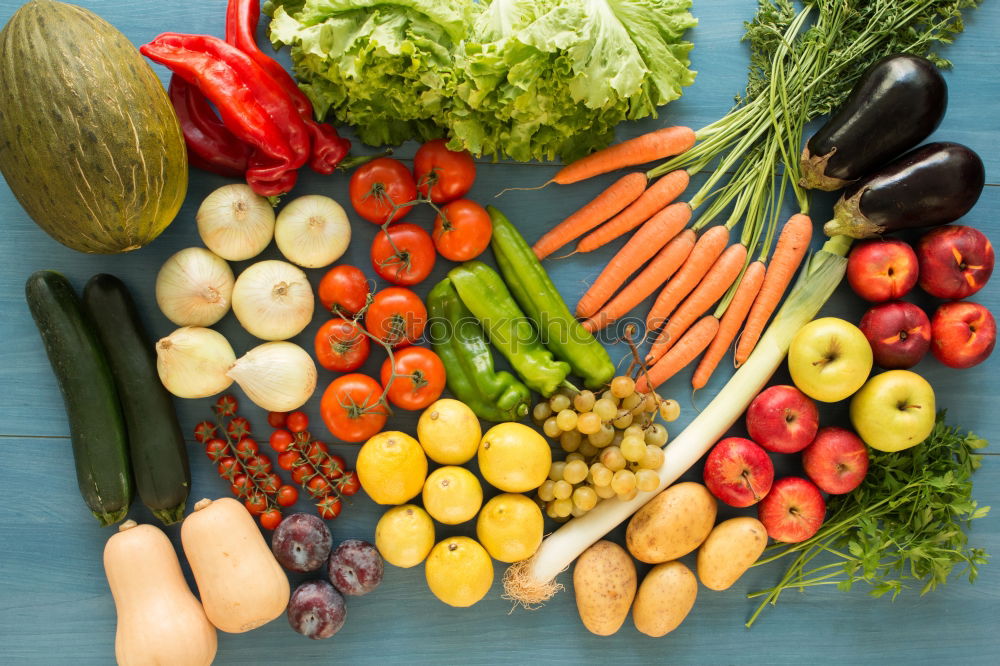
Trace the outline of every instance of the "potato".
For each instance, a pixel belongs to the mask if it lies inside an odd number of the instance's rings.
[[[643,580],[636,596],[633,608],[633,618],[637,631],[653,637],[660,637],[674,630],[682,623],[695,603],[698,585],[695,576],[687,566],[676,561],[656,565],[652,568]]]
[[[574,592],[579,615],[585,627],[596,635],[606,636],[614,634],[624,622],[636,593],[637,575],[633,560],[621,546],[609,541],[599,541],[585,551],[577,560],[573,575]]]
[[[729,589],[740,577],[761,555],[767,544],[768,536],[764,525],[756,518],[744,516],[730,519],[717,524],[700,548],[697,555],[697,565],[698,577],[704,586],[710,589],[719,591]]]
[[[641,561],[653,564],[674,560],[696,549],[705,539],[711,531],[715,521],[717,510],[716,500],[702,484],[686,482],[669,487],[651,500],[634,515],[628,525],[626,535],[627,546],[632,555]]]

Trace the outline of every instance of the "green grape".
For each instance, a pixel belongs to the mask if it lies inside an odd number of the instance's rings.
[[[585,461],[585,457],[578,452],[573,452],[566,456],[565,461],[567,464],[575,460],[580,460]],[[565,473],[564,476],[565,478]]]
[[[563,477],[564,470],[566,463],[563,461],[555,461],[551,463],[549,474],[549,478],[554,482],[561,480]]]
[[[571,511],[571,516],[575,518],[580,517],[586,514],[588,510],[580,508],[574,501]]]
[[[650,393],[645,394],[643,402],[643,408],[645,412],[652,413],[656,412],[658,408],[658,401],[654,393],[650,392]]]
[[[638,436],[631,435],[623,439],[620,449],[625,459],[630,462],[638,462],[642,460],[646,453],[646,444],[644,440]]]
[[[611,444],[615,436],[615,429],[609,424],[603,424],[601,430],[588,436],[589,441],[597,447],[602,448]]]
[[[613,426],[618,429],[624,429],[632,425],[633,417],[632,413],[625,409],[620,409],[612,422]]]
[[[559,517],[555,509],[556,505],[554,500],[547,502],[545,512],[548,517],[554,519],[558,519]]]
[[[677,419],[680,413],[680,407],[678,402],[672,399],[668,399],[660,403],[659,410],[660,415],[666,422],[671,422]]]
[[[614,403],[616,411],[619,402],[619,398],[613,394],[609,388],[600,395],[600,399],[606,399]]]
[[[585,461],[579,459],[567,462],[564,472],[564,480],[570,484],[577,484],[584,481],[588,472],[588,467]]]
[[[568,496],[567,498],[557,499],[553,501],[554,511],[558,517],[563,518],[569,517],[572,511],[573,503],[571,499]]]
[[[574,490],[572,498],[574,505],[584,511],[588,511],[596,506],[598,499],[597,494],[593,488],[587,486],[583,486]]]
[[[620,408],[630,411],[630,412],[634,410],[643,403],[644,399],[643,395],[635,393],[631,393],[621,401]]]
[[[623,470],[626,465],[626,460],[623,455],[620,448],[616,446],[610,446],[601,451],[600,462],[611,471],[616,472]]]
[[[565,480],[564,479],[554,482],[553,493],[556,500],[563,499],[570,497],[573,491],[573,485]]]
[[[546,479],[538,489],[538,498],[546,502],[550,502],[554,499],[554,495],[553,491],[555,482],[550,479]]]
[[[668,433],[665,427],[661,424],[655,423],[648,428],[645,433],[645,441],[646,443],[654,446],[661,447],[667,442],[668,437]]]
[[[577,451],[587,459],[589,459],[595,456],[599,453],[599,449],[590,442],[589,439],[583,439]]]
[[[553,413],[558,413],[570,407],[571,401],[567,395],[560,393],[555,393],[549,400],[549,405]]]
[[[596,402],[596,398],[593,392],[588,390],[583,390],[574,397],[573,401],[573,405],[576,410],[580,412],[586,412],[592,410]]]
[[[639,469],[635,474],[635,484],[637,489],[644,492],[650,492],[656,490],[659,484],[659,476],[654,470],[648,469]]]
[[[621,431],[616,431],[612,440],[610,443],[611,446],[616,446],[620,447],[622,440],[623,442],[624,436]]]
[[[594,412],[585,412],[578,415],[576,427],[582,434],[591,435],[600,431],[602,419]]]
[[[540,423],[544,422],[553,413],[547,402],[539,402],[534,407],[532,413],[534,420]]]
[[[601,421],[611,421],[617,414],[617,408],[616,403],[605,398],[603,398],[595,402],[593,409],[593,413],[597,415]]]
[[[618,376],[613,379],[610,386],[610,390],[613,395],[620,399],[625,398],[634,394],[635,387],[635,383],[629,376]]]
[[[578,420],[578,416],[577,412],[567,408],[559,412],[556,417],[556,422],[561,431],[570,431],[576,428]]]
[[[602,499],[609,499],[615,497],[617,495],[611,487],[609,482],[609,485],[603,486],[595,486],[594,490],[598,497]]]
[[[609,469],[600,462],[594,462],[590,468],[590,474],[594,486],[608,486],[610,483],[613,476],[613,471]]]
[[[640,438],[644,436],[644,429],[640,425],[634,424],[626,428],[622,433],[623,437],[636,436],[640,437]]]
[[[550,416],[543,422],[543,433],[550,438],[556,438],[561,434],[562,430],[559,428],[556,417]]]
[[[617,494],[619,500],[624,501],[629,501],[635,498],[639,492],[637,487],[633,487],[630,491],[624,494]]]
[[[575,452],[580,448],[582,437],[581,433],[576,430],[572,430],[568,431],[562,432],[559,438],[562,449],[567,452]]]
[[[645,469],[658,470],[663,464],[665,455],[663,449],[654,445],[647,444],[645,454],[640,462],[640,466]]]
[[[634,473],[625,469],[619,469],[614,475],[611,484],[611,488],[620,496],[624,495],[632,491],[636,486],[636,477]]]

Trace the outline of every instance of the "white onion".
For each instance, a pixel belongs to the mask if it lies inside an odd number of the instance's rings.
[[[317,380],[316,366],[308,353],[298,345],[285,341],[264,343],[250,350],[234,363],[228,374],[241,388],[253,403],[267,411],[287,412],[301,407],[314,392]]]
[[[238,276],[232,293],[233,309],[242,326],[252,335],[265,340],[284,340],[301,332],[311,322],[314,306],[313,293],[306,274],[296,266],[280,260],[266,260],[251,265]]]
[[[160,379],[167,390],[180,398],[202,398],[217,394],[229,387],[233,380],[226,375],[236,360],[235,353],[226,338],[214,330],[201,327],[182,327],[156,343],[157,368]]]
[[[274,235],[275,219],[274,209],[265,198],[257,194],[246,184],[230,184],[217,189],[207,196],[197,211],[196,221],[199,234],[206,246],[222,258],[232,261],[246,260],[258,255],[266,248]]]
[[[351,241],[351,227],[345,211],[337,202],[328,197],[320,195],[306,195],[289,202],[278,214],[274,232],[275,241],[279,249],[288,260],[300,266],[311,268],[325,267],[331,264],[343,255]]]
[[[234,275],[226,261],[210,251],[200,247],[191,247],[175,253],[163,264],[157,276],[155,290],[157,303],[161,311],[170,321],[179,326],[209,326],[219,321],[229,310],[234,283]]]

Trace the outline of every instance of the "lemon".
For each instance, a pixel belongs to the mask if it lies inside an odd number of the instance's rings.
[[[391,508],[385,512],[376,525],[375,537],[377,549],[384,559],[395,566],[403,568],[412,567],[424,561],[434,544],[434,525],[432,519],[424,509],[412,504],[407,504]]]
[[[543,517],[539,506],[525,495],[508,493],[499,495],[489,500],[482,509],[477,520],[476,529],[477,538],[492,557],[502,562],[511,563],[530,558],[538,548],[543,538]]]
[[[481,508],[483,497],[482,486],[474,474],[462,467],[454,466],[445,466],[436,470],[429,475],[424,483],[422,497],[424,506],[431,517],[444,524],[453,525],[462,523],[472,519]]]
[[[463,402],[452,399],[440,399],[432,404],[421,414],[417,426],[417,436],[428,457],[438,463],[445,465],[461,465],[472,459],[475,455],[482,433],[479,421],[474,412]]]
[[[473,605],[485,596],[491,587],[494,575],[492,562],[487,552],[481,545],[471,538],[460,536],[446,539],[434,546],[425,563],[425,574],[428,585],[433,594],[446,604],[457,607],[467,607]]]
[[[547,478],[551,464],[551,451],[547,442],[540,434],[531,428],[519,423],[510,422],[497,425],[488,430],[481,440],[478,451],[478,460],[480,471],[486,481],[500,490],[513,493],[530,491],[541,485]]]
[[[365,442],[359,453],[356,465],[356,470],[362,487],[374,502],[381,504],[403,504],[420,493],[427,474],[428,463],[420,444],[411,436],[399,431],[385,431],[375,435]]]

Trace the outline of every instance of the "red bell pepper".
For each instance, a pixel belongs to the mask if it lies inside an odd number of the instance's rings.
[[[170,79],[168,93],[183,131],[191,165],[227,177],[243,177],[248,167],[248,159],[251,149],[228,130],[218,117],[201,91],[175,74]]]

